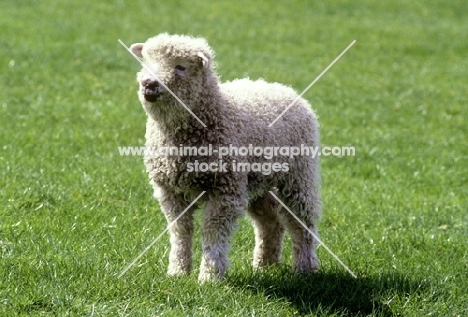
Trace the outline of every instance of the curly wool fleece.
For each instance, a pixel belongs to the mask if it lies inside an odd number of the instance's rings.
[[[267,127],[299,96],[292,88],[276,83],[268,83],[263,80],[238,79],[231,82],[221,83],[213,65],[214,52],[205,39],[164,33],[149,39],[144,43],[133,44],[131,49],[152,72],[144,69],[136,75],[140,86],[138,96],[148,117],[146,128],[146,147],[155,149],[163,147],[245,146],[252,145],[262,147],[300,146],[319,147],[319,136],[317,119],[308,102],[300,97],[295,103],[272,127]],[[207,191],[200,202],[205,202],[202,230],[202,248],[203,256],[199,274],[199,281],[216,280],[224,276],[228,263],[229,242],[238,220],[246,212],[251,217],[255,233],[255,246],[253,264],[256,268],[280,262],[283,240],[285,229],[290,233],[293,245],[293,270],[299,272],[315,272],[320,264],[315,251],[317,242],[309,232],[273,198],[269,191],[274,192],[313,233],[317,234],[317,222],[321,213],[321,205],[318,194],[320,178],[318,157],[306,156],[287,157],[281,156],[272,159],[288,169],[268,174],[255,171],[229,169],[221,171],[195,171],[187,168],[195,163],[216,163],[219,157],[198,155],[193,156],[146,155],[144,160],[155,194],[169,223],[178,217],[202,191]],[[168,275],[188,274],[192,268],[193,212],[198,206],[194,205],[170,229],[171,246]],[[222,158],[228,168],[238,163],[259,164],[272,162],[262,157],[232,153]],[[165,87],[169,88],[206,126],[205,127],[170,94]]]

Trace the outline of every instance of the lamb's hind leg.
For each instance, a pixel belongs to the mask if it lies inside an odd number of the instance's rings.
[[[188,274],[192,268],[192,251],[194,224],[193,223],[193,212],[196,207],[192,207],[183,214],[169,229],[170,235],[171,250],[169,257],[168,275],[181,275]],[[177,195],[170,191],[166,191],[160,190],[158,197],[161,207],[169,224],[175,220],[187,207],[190,203],[185,200],[182,195]]]
[[[318,237],[317,224],[320,213],[321,205],[316,193],[312,190],[308,191],[293,190],[289,195],[281,197],[288,207],[300,220],[302,224],[287,210],[282,208],[280,212],[285,225],[291,236],[293,252],[293,260],[292,267],[295,272],[311,273],[317,271],[319,267],[319,260],[316,253],[316,249],[318,242],[310,232],[314,233],[315,236]],[[302,225],[304,224],[306,228]]]
[[[278,202],[272,197],[270,193],[266,193],[264,196],[252,202],[248,209],[248,215],[252,218],[255,235],[255,246],[253,264],[254,269],[277,263],[280,263],[283,243],[284,231],[284,227],[280,221],[278,213],[280,206]]]

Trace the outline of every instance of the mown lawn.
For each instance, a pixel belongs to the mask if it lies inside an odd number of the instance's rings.
[[[468,315],[468,110],[467,106],[468,48],[468,8],[465,1],[330,1],[315,3],[308,1],[136,1],[44,1],[4,0],[0,3],[0,124],[0,316],[8,316],[464,316]],[[230,254],[232,265],[226,280],[217,284],[199,286],[196,280],[197,270],[187,278],[167,278],[168,236],[164,236],[145,256],[120,279],[116,277],[167,225],[153,197],[141,157],[121,157],[118,146],[141,146],[144,142],[145,115],[136,97],[135,73],[140,67],[116,40],[131,44],[163,32],[188,33],[206,37],[217,53],[218,70],[224,81],[247,76],[285,83],[301,92],[353,39],[358,41],[305,95],[319,116],[323,146],[355,146],[355,157],[323,157],[322,162],[324,215],[320,228],[323,241],[359,276],[354,279],[321,247],[322,271],[309,277],[290,275],[290,242],[286,241],[283,266],[256,273],[250,267],[255,236],[247,219],[242,221]],[[195,245],[196,264],[200,263],[200,242]]]

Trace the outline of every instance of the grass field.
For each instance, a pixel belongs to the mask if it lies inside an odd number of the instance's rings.
[[[0,316],[468,316],[468,92],[468,8],[465,1],[331,1],[312,3],[308,1],[171,1],[44,1],[4,0],[0,3],[0,83]],[[218,70],[224,81],[246,76],[289,84],[300,93],[353,39],[358,41],[305,95],[320,117],[322,145],[355,146],[357,156],[322,158],[324,216],[319,229],[323,240],[359,277],[354,279],[321,247],[318,251],[323,264],[320,272],[310,277],[290,275],[290,241],[286,241],[283,266],[258,273],[250,268],[255,236],[246,218],[234,238],[230,257],[232,264],[226,280],[217,284],[198,286],[197,270],[187,278],[167,278],[166,273],[169,243],[167,234],[119,280],[116,276],[165,228],[166,222],[151,192],[141,157],[120,157],[117,146],[139,146],[144,143],[145,115],[137,99],[135,73],[140,67],[118,42],[140,42],[163,31],[205,36],[217,53]],[[195,245],[196,266],[200,260],[200,242]]]

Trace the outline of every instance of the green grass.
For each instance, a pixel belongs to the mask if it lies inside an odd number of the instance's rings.
[[[468,314],[468,246],[466,242],[468,221],[468,119],[466,80],[468,73],[468,10],[464,1],[331,1],[315,3],[308,1],[163,2],[147,1],[5,1],[0,2],[0,83],[0,316],[291,316],[464,316]],[[290,275],[290,241],[286,242],[283,266],[258,273],[250,268],[254,238],[249,222],[245,219],[233,240],[232,265],[226,280],[218,284],[198,286],[195,272],[190,277],[173,279],[165,275],[168,253],[167,234],[121,280],[116,277],[165,227],[165,221],[157,206],[140,157],[119,157],[117,146],[143,145],[145,116],[136,97],[135,73],[140,66],[117,42],[119,38],[129,45],[165,31],[205,36],[217,52],[218,70],[224,80],[247,76],[286,83],[301,91],[354,39],[358,41],[305,96],[320,117],[323,145],[354,145],[356,157],[322,158],[324,216],[320,227],[322,239],[360,278],[352,279],[322,247],[319,251],[323,266],[318,274],[307,277]],[[196,264],[200,262],[200,243],[195,246]]]

